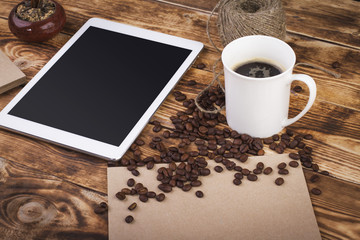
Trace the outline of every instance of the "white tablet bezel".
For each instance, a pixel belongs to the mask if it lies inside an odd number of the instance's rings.
[[[50,60],[18,94],[13,99],[0,113],[0,127],[1,127],[34,137],[86,153],[110,160],[119,160],[127,150],[140,133],[162,102],[187,70],[193,63],[203,47],[203,44],[199,42],[136,27],[106,20],[97,18],[92,18],[87,21],[74,35]],[[22,98],[61,57],[72,45],[90,26],[96,27],[137,37],[192,50],[190,54],[183,63],[139,120],[130,132],[119,146],[115,146],[75,134],[51,127],[7,114]]]

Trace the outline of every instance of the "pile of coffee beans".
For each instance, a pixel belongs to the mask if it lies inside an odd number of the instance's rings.
[[[137,168],[145,166],[149,170],[159,163],[166,163],[168,167],[160,167],[157,171],[158,188],[164,193],[156,194],[131,178],[126,182],[129,188],[125,188],[116,194],[117,199],[123,200],[129,195],[138,195],[140,201],[147,202],[150,197],[160,201],[164,200],[165,194],[170,192],[176,187],[186,192],[202,185],[201,178],[211,174],[207,161],[212,160],[219,164],[213,168],[216,173],[220,173],[226,170],[235,172],[233,181],[233,185],[240,185],[245,179],[250,182],[257,181],[260,174],[269,175],[274,170],[260,161],[253,170],[242,168],[241,164],[247,161],[249,156],[261,156],[265,154],[264,145],[268,145],[270,149],[280,154],[284,153],[286,149],[290,150],[289,156],[292,160],[288,163],[279,163],[277,173],[283,177],[276,178],[275,184],[279,186],[285,183],[284,176],[289,174],[288,166],[295,168],[301,163],[303,167],[319,172],[319,166],[313,162],[312,148],[305,143],[313,138],[311,134],[297,134],[288,128],[284,134],[276,134],[271,137],[263,139],[252,137],[246,134],[242,134],[230,129],[227,125],[225,116],[220,113],[204,113],[197,108],[194,99],[188,99],[186,95],[178,91],[174,91],[173,95],[176,101],[181,102],[185,109],[178,112],[170,118],[174,128],[164,128],[159,121],[152,121],[154,133],[158,133],[148,144],[150,148],[156,150],[158,154],[143,158],[140,147],[147,144],[139,138],[131,145],[132,158],[122,158],[118,164],[125,166],[135,176],[139,175]],[[208,110],[215,109],[214,104],[220,107],[225,104],[224,94],[220,87],[211,87],[199,98],[199,105]],[[180,141],[176,146],[165,146],[163,139],[169,138]],[[202,198],[204,193],[198,189],[195,194],[198,198]],[[312,194],[318,194],[322,192],[318,189],[312,189]],[[321,171],[325,175],[329,174],[325,171]],[[133,217],[132,220],[124,220],[132,223]],[[197,84],[192,81],[191,85]]]
[[[139,200],[142,202],[146,202],[150,199],[155,199],[160,202],[164,200],[165,199],[165,195],[161,193],[159,194],[158,194],[153,191],[149,191],[147,187],[146,187],[141,183],[136,183],[134,179],[130,178],[129,180],[128,178],[127,184],[129,188],[124,188],[119,192],[116,193],[115,197],[122,201],[123,200],[125,200],[127,195],[134,196],[134,195],[138,196]],[[133,207],[136,208],[136,205]]]

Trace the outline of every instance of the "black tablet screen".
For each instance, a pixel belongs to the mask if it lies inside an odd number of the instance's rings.
[[[191,52],[190,50],[127,35],[90,26],[86,31],[11,110],[9,114],[42,124],[113,145],[118,146],[131,130]]]

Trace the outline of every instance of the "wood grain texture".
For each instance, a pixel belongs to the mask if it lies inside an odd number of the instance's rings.
[[[107,200],[107,195],[98,193],[62,180],[58,178],[24,165],[0,158],[0,232],[1,239],[107,239],[107,214],[100,215],[94,214],[94,207],[100,203]]]
[[[360,34],[359,27],[360,21],[358,11],[360,5],[360,1],[349,0],[339,1],[335,0],[319,1],[305,0],[307,1],[287,0],[282,0],[283,6],[286,16],[286,28],[288,32],[299,34],[304,36],[308,36],[316,39],[323,40],[355,48],[360,49]],[[165,2],[179,6],[211,12],[218,2],[220,0],[211,0],[207,1],[203,0],[198,1],[184,0],[157,0],[161,2]]]
[[[309,190],[317,185],[323,192],[320,196],[310,195],[323,239],[355,239],[360,238],[359,226],[360,222],[360,185],[360,71],[358,65],[360,58],[359,43],[360,35],[356,34],[359,25],[358,2],[348,0],[338,3],[333,0],[319,1],[299,1],[287,0],[284,3],[287,15],[288,33],[286,41],[295,49],[298,62],[308,62],[341,73],[342,77],[337,79],[321,71],[305,67],[296,67],[295,72],[313,75],[318,87],[318,96],[313,107],[302,119],[290,127],[297,132],[314,134],[314,140],[307,142],[314,150],[314,162],[318,163],[321,169],[329,171],[332,176],[321,176],[321,180],[315,184],[308,181],[313,172],[305,170]],[[92,209],[99,201],[106,200],[106,162],[102,160],[27,137],[1,130],[0,135],[0,164],[0,234],[8,234],[9,239],[93,239],[102,239],[107,237],[106,216],[93,215]],[[100,17],[203,42],[205,48],[193,66],[174,89],[184,92],[190,98],[194,98],[212,79],[212,65],[221,55],[212,47],[207,38],[205,28],[209,12],[217,1],[162,0],[88,1],[61,1],[68,19],[62,32],[53,39],[41,44],[32,44],[23,42],[15,38],[10,32],[7,25],[8,14],[16,2],[12,0],[3,0],[0,9],[0,49],[18,65],[30,80],[82,25],[89,17]],[[174,129],[168,118],[184,107],[170,94],[152,118],[160,121],[165,128]],[[291,94],[290,115],[295,115],[303,108],[307,100],[308,91],[305,87],[303,93]],[[20,87],[0,95],[0,110],[17,94]],[[156,134],[152,131],[153,125],[148,124],[139,137],[148,143]],[[157,155],[159,153],[146,145],[141,147],[144,157]],[[216,27],[213,23],[210,29],[216,46],[222,47],[216,34]],[[179,140],[167,139],[164,144],[177,145]],[[192,87],[185,85],[191,79],[199,83]],[[205,64],[205,69],[196,69],[200,62]],[[132,152],[128,151],[124,157],[132,158]],[[333,68],[335,62],[340,64]]]

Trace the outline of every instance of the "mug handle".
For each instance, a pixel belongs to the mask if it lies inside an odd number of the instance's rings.
[[[308,86],[309,90],[309,99],[306,106],[305,107],[298,115],[293,118],[288,119],[284,119],[282,122],[282,127],[285,127],[292,124],[300,119],[305,113],[309,111],[315,100],[316,96],[316,92],[317,90],[315,82],[310,76],[303,74],[293,74],[290,80],[290,83],[295,80],[298,80],[303,82]]]

